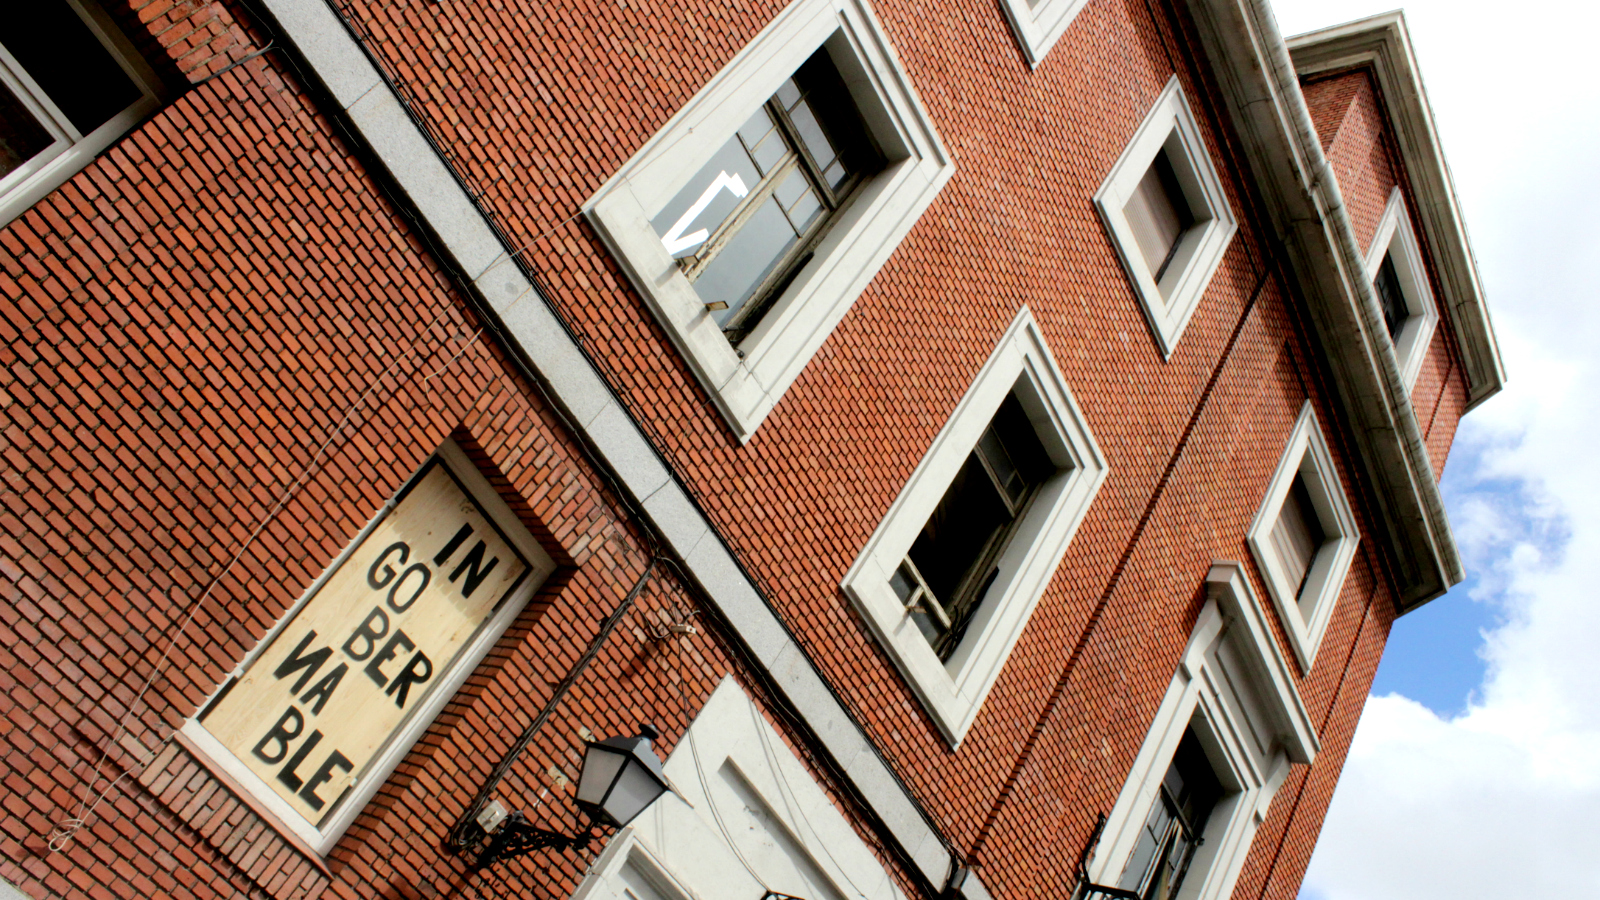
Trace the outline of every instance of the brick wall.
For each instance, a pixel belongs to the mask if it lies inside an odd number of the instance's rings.
[[[1297,304],[1269,259],[1238,149],[1211,104],[1191,25],[1166,5],[1092,1],[1039,69],[1030,71],[993,4],[890,0],[873,6],[958,167],[955,176],[747,446],[735,441],[576,209],[782,6],[776,2],[699,10],[635,0],[613,7],[339,1],[530,262],[607,377],[921,803],[1001,897],[1059,893],[1097,812],[1110,809],[1187,638],[1213,558],[1251,559],[1242,539],[1302,402],[1314,403],[1348,491],[1362,488]],[[38,896],[369,896],[368,883],[405,897],[453,887],[460,867],[438,854],[438,837],[604,613],[644,566],[640,537],[549,410],[486,339],[434,260],[271,54],[188,93],[0,235],[8,419],[0,649],[8,802],[0,874]],[[508,498],[564,567],[401,766],[321,872],[163,742],[431,450],[450,433],[477,442]],[[1113,470],[960,752],[951,753],[837,585],[1021,305],[1032,308]],[[1163,361],[1089,200],[1154,98],[1176,69],[1242,226],[1173,357]],[[1290,775],[1255,843],[1236,897],[1293,896],[1393,617],[1386,575],[1366,540],[1302,692],[1323,740],[1317,765]],[[628,730],[636,708],[678,707],[661,651],[636,622],[598,664],[633,673],[619,685],[590,676],[506,789],[532,797],[551,763],[575,768],[575,728]],[[1329,141],[1365,241],[1396,177],[1368,82],[1307,86],[1316,121],[1341,124]],[[156,0],[126,7],[172,80],[197,80],[263,43],[226,6]],[[1414,397],[1440,467],[1464,403],[1461,372],[1442,326]],[[199,610],[147,704],[133,703],[176,626],[356,401],[359,414]],[[63,854],[44,853],[41,838],[73,808],[93,760],[108,752],[114,778],[159,746],[158,765],[110,793],[105,811]],[[686,694],[691,715],[723,671],[744,671],[714,631],[695,643]],[[585,862],[538,857],[519,869],[541,896],[565,896]],[[635,616],[645,622],[691,600],[667,577]],[[112,740],[130,708],[137,745]],[[666,725],[665,752],[685,723]]]
[[[257,60],[185,95],[0,234],[0,317],[6,366],[0,380],[7,416],[4,511],[0,516],[0,704],[6,801],[0,875],[34,897],[302,897],[439,896],[461,880],[461,863],[438,850],[445,831],[643,569],[650,550],[558,419],[486,337],[442,271],[290,81]],[[413,749],[322,868],[169,737],[424,459],[450,435],[466,446],[561,567]],[[577,776],[580,725],[599,733],[631,733],[642,714],[661,718],[664,755],[725,672],[747,672],[717,629],[663,643],[652,635],[696,601],[663,569],[501,790],[511,803],[539,796],[551,765]],[[530,880],[545,897],[569,894],[592,854],[533,855],[497,877]],[[62,853],[46,849],[51,831],[109,783],[104,802]]]
[[[1302,398],[1313,396],[1323,422],[1338,427],[1277,282],[1252,306],[1266,256],[1232,141],[1206,100],[1190,26],[1161,5],[1090,3],[1039,70],[1029,71],[993,5],[887,2],[873,5],[958,166],[956,174],[747,446],[733,440],[646,309],[577,212],[583,202],[776,12],[777,4],[669,14],[639,2],[595,22],[579,9],[541,15],[529,4],[481,14],[373,0],[340,0],[339,6],[369,35],[369,47],[415,96],[416,110],[459,155],[460,169],[549,284],[554,299],[674,466],[922,802],[959,847],[972,847],[1010,780],[1018,748],[1041,724],[1048,732],[1028,770],[1014,776],[1041,794],[1039,808],[999,814],[1035,820],[1029,840],[1078,843],[1119,786],[1192,622],[1197,588],[1212,557],[1249,559],[1242,538]],[[1113,470],[961,751],[951,753],[837,586],[1014,313],[1024,302],[1034,310]],[[1194,103],[1242,228],[1173,358],[1163,362],[1089,200],[1174,68]],[[1103,603],[1107,681],[1073,674],[1070,700],[1125,731],[1102,762],[1046,785],[1034,771],[1072,772],[1042,760],[1082,755],[1078,739],[1041,716],[1088,621]],[[1330,705],[1360,600],[1348,588],[1318,664],[1301,688],[1318,714]],[[1066,878],[1065,861],[1007,875],[1001,888],[1024,891]],[[1276,408],[1237,424],[1231,391],[1280,393]],[[1227,451],[1207,457],[1194,441],[1212,426]],[[1331,744],[1347,738],[1354,714],[1331,724]],[[508,142],[526,164],[506,166]],[[1260,361],[1280,353],[1292,359],[1276,368]],[[1357,487],[1340,448],[1341,478]]]

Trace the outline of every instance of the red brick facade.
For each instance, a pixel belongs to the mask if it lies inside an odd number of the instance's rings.
[[[596,851],[535,854],[480,878],[440,848],[445,832],[653,554],[650,535],[560,411],[486,327],[441,257],[284,54],[271,52],[191,88],[269,39],[242,9],[209,1],[109,4],[175,95],[167,106],[0,234],[0,328],[4,328],[5,500],[0,526],[0,745],[5,781],[0,876],[33,897],[409,897],[570,894]],[[740,445],[578,208],[782,7],[778,1],[705,10],[657,5],[400,3],[334,0],[529,265],[585,351],[939,833],[1000,898],[1066,896],[1089,829],[1117,797],[1193,626],[1213,559],[1252,560],[1245,536],[1303,402],[1316,409],[1365,536],[1375,532],[1349,430],[1307,315],[1279,261],[1241,143],[1224,116],[1192,19],[1173,5],[1090,2],[1041,66],[1030,71],[994,3],[879,2],[873,7],[951,155],[957,172],[748,444]],[[454,435],[560,567],[324,861],[281,834],[245,796],[200,764],[173,734],[437,446]],[[1111,471],[966,740],[952,752],[839,584],[1012,318],[1026,304],[1040,324]],[[758,666],[714,616],[692,637],[660,638],[660,625],[702,607],[698,591],[666,566],[512,773],[501,793],[531,799],[550,786],[550,767],[578,774],[578,729],[618,734],[654,717],[663,758],[724,673],[738,677],[909,897],[924,893],[918,878],[774,698]],[[1164,360],[1090,199],[1152,101],[1177,73],[1241,226],[1175,353]],[[1289,900],[1297,891],[1396,610],[1390,572],[1378,541],[1364,536],[1312,670],[1297,685],[1322,740],[1314,765],[1294,767],[1256,836],[1233,897]],[[1359,71],[1307,82],[1304,91],[1362,243],[1369,241],[1392,186],[1408,187],[1373,82]],[[1468,397],[1453,330],[1442,321],[1411,397],[1439,473]],[[50,835],[103,787],[105,799],[58,853]]]

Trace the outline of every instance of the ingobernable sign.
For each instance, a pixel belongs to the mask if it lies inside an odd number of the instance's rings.
[[[529,562],[510,544],[440,459],[433,459],[387,515],[338,566],[204,716],[201,725],[313,826],[319,825],[431,693],[475,634],[530,573]]]

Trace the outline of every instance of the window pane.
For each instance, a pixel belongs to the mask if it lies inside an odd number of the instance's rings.
[[[0,177],[5,176],[54,144],[54,139],[16,96],[0,83]]]
[[[980,437],[978,447],[992,471],[999,486],[1013,502],[1019,501],[1026,489],[1026,485],[1001,443],[995,430],[991,425]]]
[[[1295,584],[1298,593],[1325,538],[1325,534],[1302,478],[1297,475],[1281,509],[1270,535],[1271,542],[1289,577]]]
[[[90,133],[141,98],[142,92],[73,10],[62,0],[32,0],[11,5],[2,42],[82,135]]]
[[[811,107],[811,103],[808,99],[802,101],[790,112],[790,116],[806,148],[818,166],[825,169],[835,160],[837,153],[828,139]]]
[[[777,94],[780,103],[786,110],[791,108],[801,98],[801,92],[794,79],[790,78],[781,85]]]
[[[916,583],[903,564],[895,569],[890,579],[891,586],[899,598],[903,602],[909,601],[916,589]]]
[[[807,190],[788,211],[791,222],[797,231],[803,233],[818,217],[822,213],[823,208],[814,190]]]
[[[1146,264],[1155,279],[1160,279],[1167,262],[1183,233],[1193,221],[1165,150],[1158,154],[1125,206],[1124,212]]]
[[[759,174],[737,135],[728,141],[652,221],[652,225],[662,238],[663,245],[675,259],[693,254],[738,206],[739,202],[760,180]]]
[[[1397,337],[1407,318],[1409,311],[1391,253],[1386,253],[1374,283],[1387,330],[1392,340]]]
[[[696,281],[695,286],[702,300],[708,304],[724,302],[728,308],[712,313],[718,325],[725,325],[745,304],[787,251],[797,243],[797,235],[775,200],[769,196],[757,209],[707,266]]]
[[[848,171],[840,160],[836,160],[833,164],[827,167],[823,173],[824,180],[830,188],[838,188],[849,175]]]
[[[764,104],[740,130],[739,134],[762,175],[769,173],[784,159],[789,149],[776,129],[772,117]]]
[[[986,544],[1011,520],[1009,510],[975,456],[969,456],[914,543],[909,554],[931,590],[948,609],[960,584],[979,561]]]

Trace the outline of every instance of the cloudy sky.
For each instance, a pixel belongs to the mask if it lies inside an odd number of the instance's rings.
[[[1397,623],[1304,885],[1300,900],[1457,900],[1600,896],[1600,602],[1600,472],[1594,449],[1600,442],[1600,300],[1591,269],[1600,259],[1600,80],[1592,69],[1600,14],[1594,4],[1531,2],[1526,6],[1470,0],[1415,0],[1406,6],[1408,22],[1474,244],[1510,379],[1506,390],[1467,417],[1445,472],[1444,488],[1470,579],[1445,597]],[[1382,0],[1276,0],[1283,33],[1293,34],[1391,9]]]

